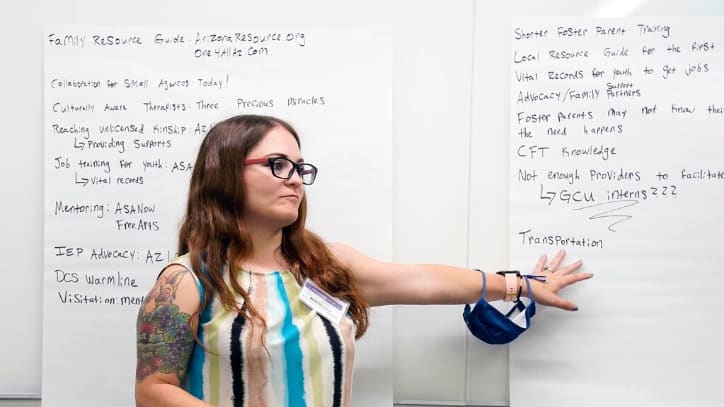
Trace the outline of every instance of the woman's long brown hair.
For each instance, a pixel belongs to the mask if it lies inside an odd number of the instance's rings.
[[[244,225],[244,204],[246,191],[243,184],[244,159],[252,148],[274,127],[281,126],[292,134],[300,146],[299,137],[294,129],[284,121],[273,117],[256,115],[238,115],[225,120],[212,127],[201,144],[191,178],[186,213],[180,228],[178,253],[189,253],[194,272],[202,283],[205,293],[200,310],[204,309],[216,295],[227,310],[239,312],[247,319],[258,319],[265,326],[265,321],[251,303],[248,292],[241,287],[239,280],[240,269],[233,265],[239,265],[253,253],[251,239]],[[368,323],[368,304],[360,291],[350,270],[337,260],[318,236],[305,229],[307,203],[305,195],[301,201],[296,222],[283,228],[280,251],[290,266],[299,283],[306,276],[331,294],[350,303],[349,313],[356,327],[356,338],[361,337],[365,333]],[[224,270],[228,270],[231,288],[224,282]],[[236,300],[237,294],[243,298],[243,305],[239,307]]]

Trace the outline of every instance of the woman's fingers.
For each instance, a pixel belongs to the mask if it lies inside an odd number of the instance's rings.
[[[559,269],[559,271],[548,276],[549,288],[555,292],[567,286],[592,277],[593,275],[589,273],[579,273],[575,272],[582,266],[582,261],[579,260]]]
[[[544,305],[558,308],[566,310],[573,311],[577,310],[577,306],[570,301],[558,296],[554,291],[550,290],[550,286],[541,287],[544,285],[543,284],[535,286],[534,292],[536,296],[536,301]]]
[[[562,249],[555,254],[550,263],[545,263],[546,255],[541,256],[536,267],[536,272],[541,272],[547,276],[547,282],[535,285],[534,293],[539,298],[538,301],[545,305],[571,311],[577,311],[578,309],[576,305],[570,301],[558,296],[557,292],[566,286],[574,284],[592,277],[593,273],[577,273],[583,263],[579,260],[563,266],[561,264],[565,256],[565,251]]]
[[[566,286],[569,285],[574,284],[587,279],[589,279],[594,276],[593,275],[592,273],[577,273],[573,274],[570,274],[566,276],[564,281]]]
[[[556,272],[565,275],[570,274],[579,269],[582,265],[583,264],[581,260],[578,260],[565,266],[557,270]]]
[[[543,283],[539,282],[535,282],[533,291],[537,301],[544,305],[550,306],[571,311],[577,311],[578,309],[576,305],[570,301],[558,296],[557,292],[566,286],[574,284],[592,277],[593,273],[577,273],[583,264],[580,259],[564,266],[560,266],[565,256],[565,250],[561,249],[554,256],[548,264],[547,259],[547,255],[541,255],[535,267],[534,275],[546,275],[547,281]]]
[[[561,249],[554,255],[554,256],[549,265],[547,266],[551,269],[549,271],[555,272],[561,263],[563,259],[565,256],[565,250]]]
[[[542,273],[547,259],[547,255],[544,254],[539,257],[537,264],[536,264],[534,272],[539,274]]]
[[[560,299],[560,303],[557,306],[562,309],[570,311],[577,311],[578,307],[573,303],[569,301],[562,298],[558,297]]]

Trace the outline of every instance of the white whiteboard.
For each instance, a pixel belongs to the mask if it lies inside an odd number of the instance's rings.
[[[134,328],[137,312],[160,269],[175,256],[174,248],[196,150],[213,122],[238,114],[267,114],[286,118],[299,132],[305,159],[321,168],[315,184],[305,189],[310,208],[307,227],[333,241],[345,241],[380,259],[391,259],[391,187],[392,145],[391,50],[388,34],[371,30],[306,30],[271,27],[263,29],[208,27],[104,27],[48,26],[45,32],[45,239],[42,400],[46,406],[115,404],[119,406],[133,404],[133,386],[118,386],[135,376]],[[376,313],[371,320],[374,329],[358,343],[353,404],[388,404],[392,403],[390,352],[391,313]],[[379,181],[366,187],[367,194],[357,195],[358,187],[371,177]],[[349,162],[355,156],[365,157],[363,172]],[[352,219],[333,215],[341,209],[358,215]],[[357,116],[377,118],[359,124]]]
[[[511,169],[511,139],[514,134],[510,124],[511,114],[511,76],[513,71],[511,53],[511,22],[514,17],[624,17],[633,15],[654,16],[716,15],[722,12],[720,3],[712,2],[639,2],[635,1],[589,2],[559,1],[555,2],[524,2],[487,4],[476,8],[476,34],[473,115],[473,132],[471,140],[471,160],[470,265],[482,264],[502,268],[509,265],[507,257],[514,233],[508,223],[511,188],[508,175]],[[575,329],[580,324],[583,330],[599,321],[597,309],[604,304],[596,300],[589,290],[593,287],[604,292],[622,288],[605,277],[607,269],[599,270],[587,261],[587,255],[569,248],[570,258],[583,258],[589,270],[597,274],[588,284],[564,292],[581,306],[581,312],[571,315],[560,315],[560,311],[548,310],[537,317],[532,330],[521,338],[521,346],[536,342],[535,330],[541,330],[543,339],[548,331],[552,317],[560,317],[569,329]],[[468,341],[469,359],[468,389],[473,400],[490,400],[490,389],[482,384],[498,380],[495,372],[503,365],[508,366],[507,356],[501,361],[496,350],[472,340]],[[558,366],[553,362],[542,364],[528,362],[525,366],[529,375],[534,373],[543,381],[548,368],[554,371]],[[551,250],[536,246],[533,252],[511,260],[523,269],[537,256]],[[637,394],[633,393],[618,398],[615,404],[636,404]],[[554,397],[556,384],[547,386],[541,402],[550,401],[549,397]],[[500,401],[503,405],[516,399],[509,400],[506,376]],[[475,252],[476,248],[495,253],[495,261],[486,261],[485,255]],[[659,293],[652,286],[646,291],[646,298],[653,301]],[[595,357],[597,348],[594,336],[587,351]],[[522,383],[515,380],[511,371],[510,392]],[[649,252],[629,250],[629,256],[638,256]],[[585,373],[590,374],[585,364],[574,364]],[[695,378],[696,374],[689,368],[683,372]],[[617,308],[623,305],[617,298],[612,304]],[[671,281],[658,282],[669,289]],[[493,368],[483,367],[492,360]],[[566,382],[560,378],[556,382]]]
[[[511,224],[511,262],[519,268],[543,251],[562,246],[575,258],[585,258],[585,269],[596,273],[595,279],[570,291],[571,300],[582,305],[580,312],[570,316],[554,310],[541,310],[536,331],[511,345],[510,369],[511,405],[608,406],[625,399],[636,405],[719,405],[722,400],[715,383],[722,356],[716,349],[721,335],[715,316],[724,304],[721,294],[724,257],[718,247],[724,240],[720,225],[724,224],[724,167],[717,147],[724,122],[724,53],[717,49],[724,39],[723,18],[681,18],[648,17],[621,19],[515,19],[512,24],[511,79]]]
[[[469,74],[468,65],[459,63],[470,59],[469,42],[456,43],[461,38],[470,39],[471,25],[458,23],[469,20],[473,3],[457,4],[377,1],[354,4],[341,4],[335,1],[291,2],[270,2],[252,5],[225,1],[212,3],[176,2],[173,7],[138,1],[102,4],[83,0],[60,3],[49,2],[38,7],[21,2],[9,4],[3,16],[3,30],[13,34],[3,37],[9,49],[28,63],[2,65],[3,74],[20,80],[7,82],[14,97],[1,99],[3,110],[19,120],[8,122],[8,133],[24,135],[13,140],[16,150],[2,149],[3,179],[7,187],[22,195],[23,199],[3,201],[3,220],[15,233],[3,237],[2,243],[13,255],[8,257],[9,267],[1,269],[6,285],[1,286],[3,302],[0,317],[11,322],[20,335],[4,336],[1,359],[11,361],[0,369],[1,394],[11,396],[40,395],[41,258],[42,248],[42,154],[42,31],[45,24],[109,25],[122,26],[198,25],[200,21],[218,26],[330,28],[383,28],[391,32],[395,58],[393,67],[394,125],[394,169],[387,179],[394,183],[394,216],[390,224],[394,232],[393,258],[398,260],[463,264],[465,260],[464,239],[465,219],[431,219],[420,225],[418,213],[453,207],[455,213],[464,213],[467,204],[454,195],[467,184],[464,177],[449,182],[450,177],[465,170],[465,162],[455,162],[421,180],[419,174],[429,166],[418,158],[440,153],[452,156],[463,154],[467,147]],[[455,341],[445,348],[462,354],[463,328],[456,319],[448,323],[458,329],[450,337]],[[395,352],[395,363],[406,378],[410,369],[438,374],[433,365],[421,370],[416,359],[411,365],[399,362],[401,352]],[[435,251],[422,249],[432,244],[423,234],[432,232],[452,236],[449,247],[435,244]],[[430,189],[433,184],[442,196],[422,203],[416,199]],[[442,107],[422,101],[429,93],[450,100]],[[429,112],[445,112],[447,117],[456,117],[453,124],[436,121]],[[448,132],[452,135],[446,146],[439,146],[436,136]],[[18,302],[27,303],[27,313],[15,313]],[[457,389],[440,388],[459,399]],[[427,387],[421,382],[414,382],[410,389]],[[424,51],[429,48],[439,49],[433,55]],[[18,151],[37,152],[22,156]],[[388,380],[383,386],[393,386]]]

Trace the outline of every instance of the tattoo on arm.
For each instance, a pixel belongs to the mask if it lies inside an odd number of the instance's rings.
[[[187,270],[180,270],[160,277],[146,299],[138,314],[137,323],[137,360],[136,381],[141,383],[147,376],[157,373],[175,374],[181,382],[184,375],[193,348],[194,340],[189,323],[190,315],[180,311],[178,305],[174,303],[178,287]]]

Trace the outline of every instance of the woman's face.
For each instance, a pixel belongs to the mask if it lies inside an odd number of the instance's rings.
[[[304,185],[296,170],[290,179],[282,179],[274,176],[267,162],[260,164],[245,165],[243,176],[245,191],[244,217],[247,224],[251,226],[255,225],[280,229],[291,224],[297,219],[299,206],[304,194]],[[263,137],[259,143],[250,150],[245,160],[278,157],[284,157],[296,163],[303,162],[301,152],[293,135],[281,126],[275,126]]]

